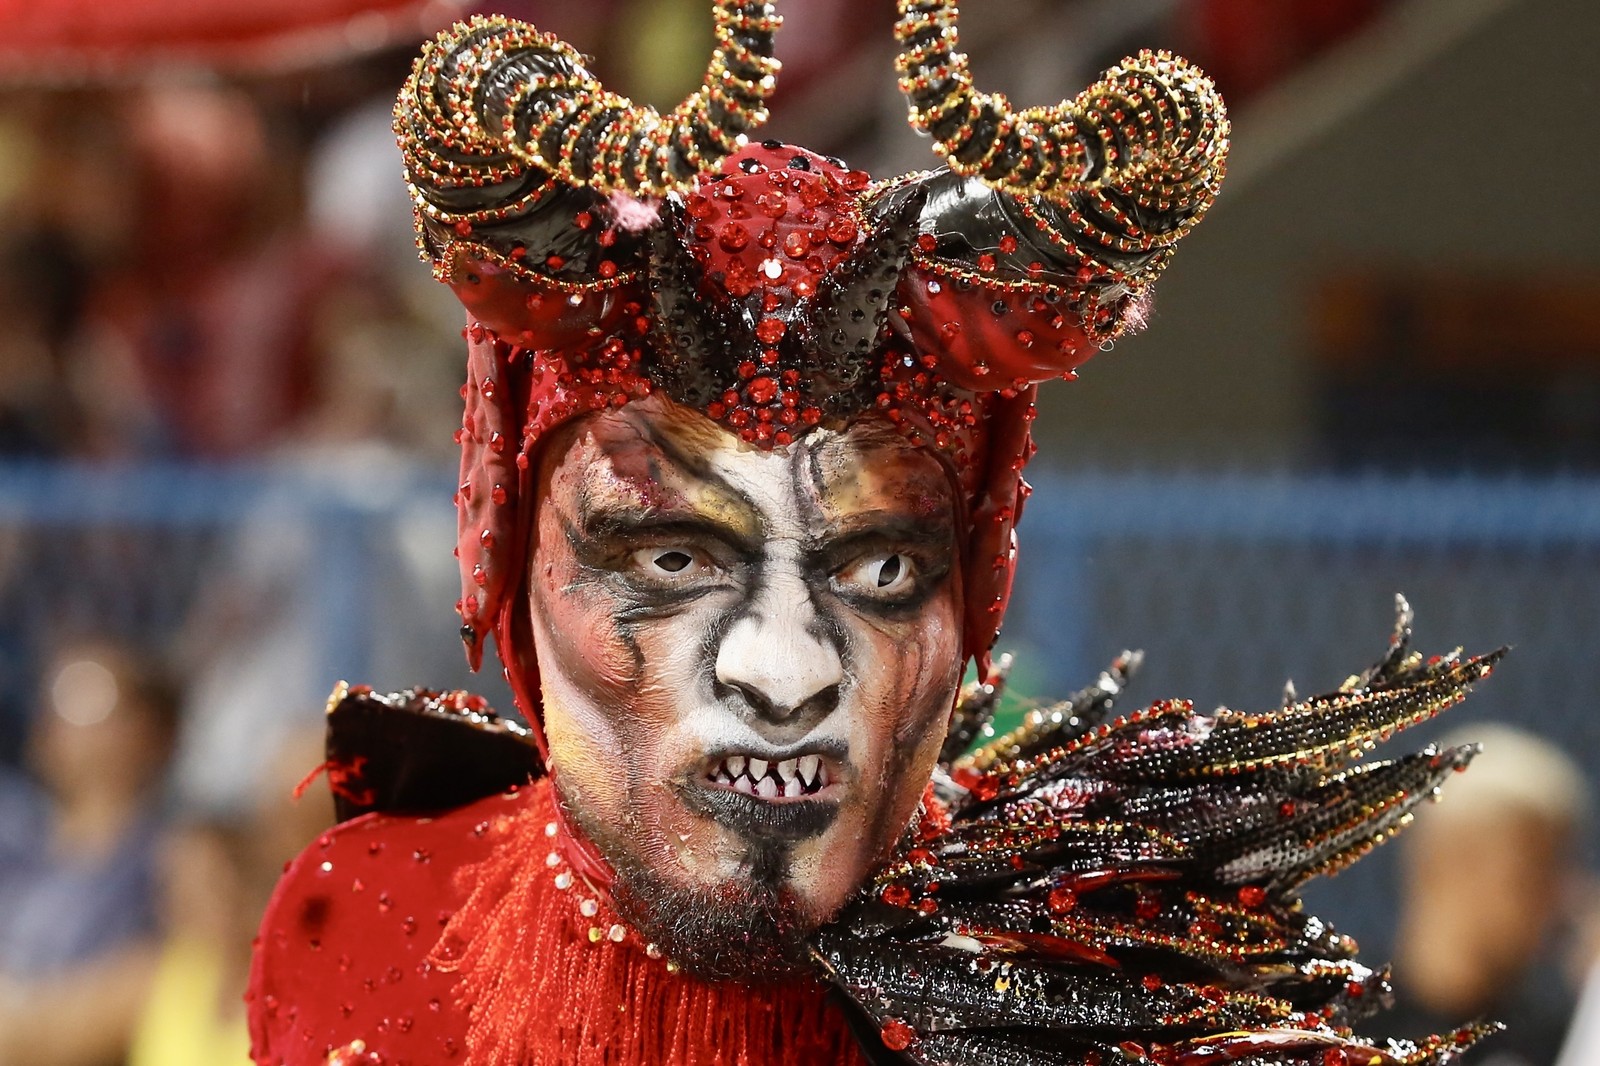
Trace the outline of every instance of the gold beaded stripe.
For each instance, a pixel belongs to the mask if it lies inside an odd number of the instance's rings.
[[[1166,247],[1183,235],[1210,205],[1224,172],[1229,130],[1225,107],[1211,80],[1189,62],[1168,52],[1145,51],[1123,61],[1071,102],[1014,112],[1004,94],[976,91],[965,54],[959,53],[958,12],[955,0],[898,0],[899,85],[911,102],[912,127],[936,136],[935,148],[953,170],[1023,199],[1039,195],[1064,205],[1072,194],[1111,190],[1139,206],[1175,216],[1175,227],[1149,236],[1156,246]],[[1133,244],[1118,250],[1138,250],[1143,237],[1106,234]],[[1115,216],[1114,203],[1103,200],[1096,204]]]
[[[1256,958],[1274,955],[1287,949],[1288,941],[1280,937],[1268,938],[1261,942],[1230,942],[1216,937],[1175,934],[1105,916],[1081,917],[1070,916],[1053,919],[1052,927],[1059,934],[1088,943],[1103,951],[1113,947],[1146,947],[1161,948],[1214,962],[1245,964]]]
[[[1439,672],[1399,687],[1349,691],[1304,701],[1277,711],[1256,714],[1220,709],[1213,714],[1217,728],[1207,741],[1227,757],[1208,760],[1190,768],[1174,766],[1168,772],[1175,775],[1228,776],[1272,768],[1337,767],[1364,754],[1394,734],[1433,717],[1464,699],[1470,686],[1490,674],[1502,652],[1455,663],[1443,662]],[[1028,775],[1097,745],[1125,730],[1166,718],[1186,718],[1193,710],[1187,701],[1167,701],[1100,726],[1039,757],[1009,765],[1001,755],[1005,737],[958,761],[957,768],[974,768],[981,758],[991,774]],[[1293,727],[1296,736],[1319,724],[1333,731],[1327,739],[1280,749],[1272,747],[1273,732]],[[1249,743],[1251,733],[1261,729],[1265,738],[1259,745]],[[1375,722],[1363,720],[1364,714],[1378,718]]]
[[[782,21],[770,5],[721,0],[713,8],[715,44],[702,85],[667,116],[607,90],[585,71],[582,55],[561,40],[511,19],[478,17],[452,27],[426,46],[396,104],[396,127],[412,184],[439,190],[496,184],[532,166],[568,186],[654,197],[688,189],[702,173],[742,146],[744,133],[767,119],[765,103],[774,87],[779,62],[761,52]],[[530,52],[555,59],[546,73],[525,73],[518,85],[505,84]]]

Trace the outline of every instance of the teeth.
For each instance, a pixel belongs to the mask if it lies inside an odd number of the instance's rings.
[[[733,788],[737,791],[749,795],[755,795],[755,786],[748,777],[741,776],[733,780]]]
[[[725,763],[726,771],[730,777],[736,778],[742,775],[746,766],[746,757],[737,755],[728,758]]]
[[[751,758],[749,761],[749,776],[757,780],[761,780],[766,774],[769,766],[769,761],[759,758]]]
[[[803,793],[803,787],[801,782],[796,778],[791,777],[786,782],[784,786],[783,793],[784,797],[800,797]]]
[[[781,761],[777,765],[778,776],[781,782],[786,786],[794,781],[796,773],[797,759],[789,759]]]
[[[755,787],[757,795],[764,799],[768,799],[775,798],[778,792],[778,785],[769,777],[762,776],[758,781]]]
[[[713,779],[717,782],[723,784],[731,784],[732,780],[726,769],[719,769]]]
[[[801,756],[797,761],[799,774],[807,786],[816,785],[822,759],[816,755]]]

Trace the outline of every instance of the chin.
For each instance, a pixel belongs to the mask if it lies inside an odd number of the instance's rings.
[[[682,868],[671,870],[672,876],[630,852],[614,856],[602,847],[616,875],[611,894],[620,914],[639,934],[687,972],[704,980],[761,983],[782,978],[808,966],[809,952],[806,940],[819,924],[804,899],[777,866],[784,861],[776,850],[757,845],[750,853],[750,862],[724,879],[708,882],[682,880]]]

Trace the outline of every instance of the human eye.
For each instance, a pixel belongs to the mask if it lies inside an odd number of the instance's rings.
[[[905,599],[916,590],[918,567],[913,557],[904,552],[876,551],[858,558],[837,572],[831,581],[837,591],[846,595],[887,602],[897,602]]]
[[[714,560],[704,551],[691,545],[668,544],[649,546],[635,549],[626,556],[626,569],[631,575],[658,585],[673,587],[686,585],[716,576],[719,570]]]

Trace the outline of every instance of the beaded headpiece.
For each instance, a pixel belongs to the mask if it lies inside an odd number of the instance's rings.
[[[396,124],[413,195],[420,251],[470,312],[459,516],[463,635],[474,667],[492,628],[525,711],[534,709],[532,663],[517,663],[513,635],[529,530],[532,456],[550,430],[581,413],[624,404],[659,390],[761,447],[784,446],[811,429],[874,414],[945,460],[967,504],[965,643],[985,667],[1009,594],[1037,383],[1065,376],[1128,328],[1176,242],[1210,207],[1225,167],[1228,126],[1222,102],[1208,78],[1178,56],[1147,52],[1123,61],[1070,103],[1015,112],[1001,95],[976,92],[958,43],[953,0],[898,0],[899,77],[915,128],[932,135],[944,167],[879,183],[833,159],[770,141],[750,145],[744,135],[763,121],[777,66],[770,49],[779,20],[771,3],[715,3],[716,47],[702,87],[666,116],[602,89],[570,45],[515,21],[479,18],[442,33],[422,54],[396,105]]]

